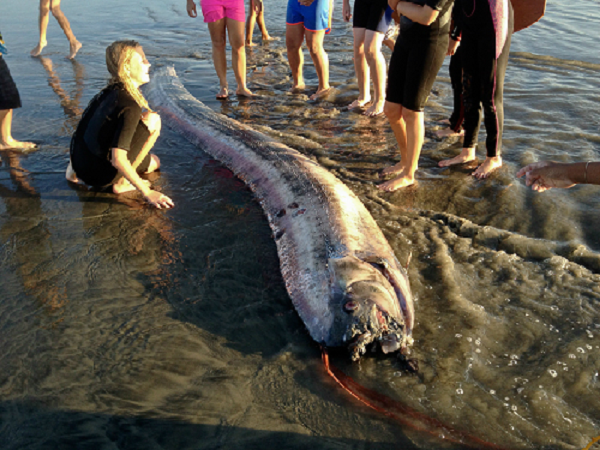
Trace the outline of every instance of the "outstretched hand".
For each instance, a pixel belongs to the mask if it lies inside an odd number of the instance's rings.
[[[187,4],[186,7],[188,15],[193,18],[197,17],[197,14],[196,5],[194,1],[195,0],[187,0]]]
[[[569,178],[567,169],[568,165],[550,161],[543,161],[531,164],[520,169],[516,175],[519,178],[525,175],[525,181],[527,186],[531,186],[534,191],[543,192],[552,188],[570,188],[576,184]]]
[[[151,190],[145,196],[146,201],[151,205],[159,209],[163,208],[168,209],[174,207],[174,202],[167,196],[157,191]]]

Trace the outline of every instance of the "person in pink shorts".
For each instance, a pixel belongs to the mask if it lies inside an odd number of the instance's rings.
[[[209,32],[211,37],[213,62],[220,82],[220,90],[216,99],[225,99],[229,97],[228,85],[226,75],[227,66],[226,51],[226,35],[229,34],[229,40],[232,50],[232,63],[236,81],[238,86],[236,92],[237,96],[253,96],[252,92],[246,87],[246,59],[244,39],[245,13],[244,0],[200,0],[204,22],[208,23]],[[196,5],[194,0],[187,0],[187,12],[190,17],[197,17]]]

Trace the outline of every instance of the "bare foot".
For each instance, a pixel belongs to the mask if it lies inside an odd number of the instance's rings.
[[[459,132],[454,131],[452,128],[448,127],[440,130],[437,130],[436,133],[437,137],[441,138],[448,137],[459,137],[464,135],[464,130],[461,129]]]
[[[474,146],[471,148],[463,148],[460,154],[455,157],[448,159],[440,161],[438,164],[439,167],[447,167],[453,165],[461,164],[473,161],[476,159],[475,150]]]
[[[4,141],[0,141],[0,150],[17,149],[21,149],[26,150],[36,148],[37,144],[30,142],[24,142],[15,140],[11,138]]]
[[[257,45],[258,44],[256,44],[251,41],[246,41],[245,44],[246,47],[253,47]]]
[[[113,185],[113,193],[118,194],[120,194],[133,191],[137,189],[135,186],[130,183],[127,179],[123,177],[118,182]],[[151,183],[147,180],[142,180],[142,181],[146,186],[150,187]]]
[[[300,93],[306,89],[306,86],[304,82],[302,82],[295,85],[294,84],[290,90],[290,92],[294,94],[299,93]]]
[[[75,40],[74,42],[70,43],[70,53],[68,58],[70,59],[74,59],[78,51],[81,49],[82,45],[79,41]]]
[[[84,184],[77,176],[74,170],[73,170],[71,162],[70,161],[65,174],[67,181],[77,184]]]
[[[388,181],[377,185],[378,189],[388,192],[392,192],[399,189],[413,185],[415,183],[414,176],[402,175]]]
[[[227,86],[223,86],[225,87],[221,87],[219,92],[216,96],[216,99],[221,100],[223,100],[227,99],[229,95]]]
[[[502,166],[502,159],[499,155],[495,157],[487,157],[485,160],[472,174],[474,176],[478,179],[484,179],[488,177],[491,173]]]
[[[328,88],[324,88],[317,90],[314,94],[309,97],[309,99],[313,101],[316,100],[323,98],[331,91],[331,87],[326,87]]]
[[[390,175],[397,174],[402,174],[404,170],[404,167],[402,161],[392,166],[387,167],[382,170],[379,175],[380,178],[384,178]]]
[[[238,87],[236,91],[236,95],[239,97],[252,97],[255,95],[246,87]]]
[[[281,39],[278,37],[273,37],[269,35],[265,35],[267,36],[263,36],[262,39],[264,41],[278,41]]]
[[[36,57],[40,55],[43,49],[47,44],[47,41],[41,41],[30,53],[31,56]]]
[[[357,108],[363,108],[366,104],[370,102],[370,97],[364,100],[357,99],[355,100],[350,104],[347,107],[348,110],[353,110]]]
[[[377,117],[383,114],[384,102],[385,101],[381,102],[378,102],[371,105],[363,114],[364,115],[368,117],[373,118]]]

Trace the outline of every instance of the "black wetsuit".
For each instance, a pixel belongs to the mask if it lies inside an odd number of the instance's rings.
[[[18,90],[14,82],[8,67],[3,57],[0,54],[0,110],[6,110],[15,109],[21,107],[21,102]]]
[[[145,124],[141,120],[142,109],[120,84],[116,84],[107,87],[92,99],[85,111],[72,138],[70,151],[72,167],[78,178],[90,186],[99,187],[105,187],[114,184],[121,176],[118,171],[111,163],[112,155],[112,148],[119,148],[127,151],[129,161],[133,163],[142,149],[150,134]],[[136,169],[138,173],[144,173],[149,167],[151,157],[149,153]]]
[[[477,143],[480,124],[482,106],[484,113],[484,120],[487,136],[486,143],[487,157],[499,156],[501,152],[501,140],[503,129],[504,114],[503,105],[503,92],[505,73],[508,62],[512,32],[514,27],[513,12],[510,0],[502,0],[508,2],[508,34],[500,55],[496,60],[496,35],[488,0],[456,0],[453,15],[457,27],[462,36],[461,40],[463,69],[463,100],[465,111],[464,127],[465,131],[463,147],[468,148],[474,147]]]
[[[463,86],[462,79],[463,75],[462,64],[462,47],[459,45],[454,55],[452,55],[449,66],[449,72],[453,94],[453,111],[449,119],[450,127],[453,131],[458,133],[462,129],[464,118],[463,91]]]
[[[386,100],[390,102],[399,104],[408,109],[415,111],[422,111],[446,54],[448,45],[448,34],[450,30],[450,13],[453,0],[407,0],[412,3],[426,5],[439,12],[437,19],[429,26],[417,23],[404,16],[401,17],[400,34],[396,42],[389,66],[388,81]]]

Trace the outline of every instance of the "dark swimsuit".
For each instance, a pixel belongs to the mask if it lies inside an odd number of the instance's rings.
[[[496,60],[496,33],[488,0],[456,0],[453,16],[456,24],[462,34],[460,46],[462,50],[463,78],[463,100],[465,111],[464,126],[465,132],[463,148],[472,148],[477,144],[481,118],[481,108],[484,112],[484,121],[487,136],[486,141],[487,157],[500,156],[504,117],[503,102],[503,91],[505,74],[509,56],[511,37],[513,30],[513,13],[511,2],[507,0],[508,6],[508,34],[500,55]]]
[[[111,163],[113,147],[126,150],[129,161],[133,163],[139,154],[150,135],[148,130],[141,120],[142,109],[120,84],[115,84],[107,87],[92,99],[85,111],[72,138],[70,151],[72,167],[78,177],[88,185],[96,187],[107,187],[117,182],[121,176],[118,171]],[[136,169],[139,174],[147,171],[151,160],[149,153]]]
[[[376,32],[385,33],[388,29],[391,22],[391,11],[387,12],[388,0],[355,0],[353,16],[353,28],[364,28]]]
[[[429,26],[421,25],[402,15],[400,29],[400,34],[396,42],[389,66],[386,100],[393,103],[399,104],[412,111],[423,111],[426,102],[438,73],[447,52],[450,26],[450,12],[453,0],[410,0],[413,4],[426,5],[439,12],[437,19]]]
[[[21,107],[21,102],[19,94],[8,67],[4,59],[4,57],[0,56],[0,110],[6,110],[15,109]]]

